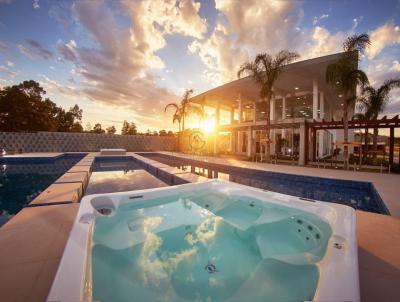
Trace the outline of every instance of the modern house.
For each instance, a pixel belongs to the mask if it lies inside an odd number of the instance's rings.
[[[271,154],[284,157],[298,158],[299,164],[303,164],[311,155],[311,148],[307,148],[314,140],[316,144],[316,158],[322,158],[332,154],[336,141],[343,141],[343,130],[322,130],[317,132],[315,140],[305,133],[307,122],[327,120],[341,120],[343,115],[343,96],[338,94],[337,90],[327,84],[325,80],[326,67],[340,58],[340,53],[321,57],[293,63],[287,66],[276,82],[273,88],[274,96],[270,103],[271,129]],[[200,104],[216,119],[216,133],[214,141],[214,153],[227,153],[239,156],[246,156],[252,158],[261,157],[265,147],[266,103],[260,97],[260,89],[250,76],[223,85],[200,94],[191,98],[191,102]],[[349,117],[354,115],[354,106],[349,109]],[[349,130],[349,141],[353,141],[353,131]],[[229,143],[224,143],[227,137]]]

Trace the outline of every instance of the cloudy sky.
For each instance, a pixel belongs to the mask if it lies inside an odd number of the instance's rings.
[[[0,86],[11,85],[27,79],[37,80],[44,86],[51,99],[66,109],[76,103],[84,110],[84,124],[101,122],[104,128],[114,124],[119,130],[124,119],[136,122],[140,130],[171,128],[170,118],[162,113],[166,103],[179,99],[185,88],[193,88],[196,94],[234,79],[239,65],[259,52],[274,53],[284,48],[299,52],[302,59],[334,53],[340,50],[342,42],[350,34],[368,32],[373,43],[360,65],[368,74],[373,85],[380,85],[385,78],[400,76],[400,0],[293,1],[249,0],[244,1],[236,0],[92,0],[69,1],[43,0],[0,0]],[[385,109],[387,114],[400,113],[400,93],[397,89],[392,95],[393,102]]]

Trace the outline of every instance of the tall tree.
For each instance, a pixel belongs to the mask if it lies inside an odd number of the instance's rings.
[[[81,123],[79,122],[74,122],[73,126],[72,127],[71,132],[83,132],[83,128]]]
[[[102,129],[102,127],[100,123],[96,123],[91,132],[94,133],[96,133],[101,134],[106,132],[104,131],[106,130]]]
[[[385,81],[380,87],[376,89],[371,86],[364,87],[362,90],[361,96],[358,100],[362,114],[365,119],[377,119],[380,113],[382,113],[385,107],[390,101],[390,91],[395,88],[400,88],[400,78],[398,79],[390,79]],[[378,128],[375,127],[373,134],[373,150],[374,152],[373,157],[376,158],[377,146]]]
[[[344,168],[348,169],[349,165],[348,140],[348,118],[349,106],[353,106],[356,100],[356,92],[357,86],[365,87],[369,83],[367,75],[362,70],[358,69],[359,54],[363,54],[365,50],[370,44],[370,40],[368,34],[361,34],[359,35],[354,35],[347,38],[343,44],[343,52],[338,60],[327,67],[326,72],[326,82],[337,90],[337,92],[343,97],[343,116],[344,138]]]
[[[48,98],[44,99],[45,91],[37,82],[30,80],[10,87],[6,87],[0,90],[0,131],[54,131],[58,129],[54,117],[54,113],[55,103],[51,102]]]
[[[125,120],[122,127],[121,132],[122,135],[136,135],[137,133],[137,128],[135,123],[133,122],[129,123]]]
[[[167,136],[168,135],[166,130],[162,129],[164,130],[159,130],[159,134],[157,135],[162,136]]]
[[[115,126],[109,126],[111,127],[107,127],[106,130],[107,134],[114,134],[116,133],[116,129]]]
[[[258,54],[253,61],[242,64],[237,74],[238,78],[239,78],[245,73],[249,75],[260,87],[260,95],[261,99],[265,100],[266,104],[265,113],[266,111],[266,139],[267,143],[266,148],[266,160],[270,161],[270,102],[273,95],[273,88],[274,84],[283,70],[285,66],[296,60],[300,56],[296,53],[285,50],[282,50],[275,56],[265,53]]]
[[[30,80],[10,87],[6,87],[0,90],[0,131],[64,131],[66,132],[75,131],[79,128],[74,124],[81,121],[82,117],[82,110],[76,105],[67,111],[57,105],[49,99],[44,97],[47,92],[37,82]]]

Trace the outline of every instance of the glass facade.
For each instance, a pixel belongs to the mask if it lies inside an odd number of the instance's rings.
[[[286,103],[285,118],[307,118],[311,119],[313,116],[312,112],[313,102],[313,98],[312,94],[305,94],[307,95],[298,96],[294,96],[286,98]]]

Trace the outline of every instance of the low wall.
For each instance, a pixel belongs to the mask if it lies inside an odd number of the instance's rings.
[[[175,151],[177,144],[177,137],[157,136],[133,135],[103,134],[87,133],[42,132],[30,133],[0,132],[0,148],[4,149],[9,152],[77,152],[81,151],[86,152],[93,152],[98,151],[102,148],[123,148],[129,151],[155,151],[159,150],[170,151]]]

